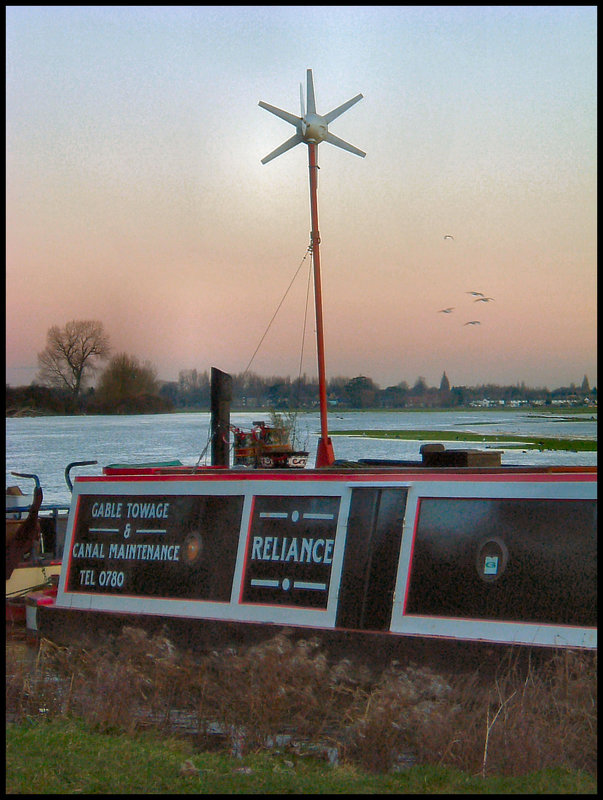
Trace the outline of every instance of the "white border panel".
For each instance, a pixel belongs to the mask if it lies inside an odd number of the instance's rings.
[[[469,482],[465,485],[454,482],[436,482],[422,481],[414,483],[408,494],[397,580],[390,629],[393,633],[506,643],[521,643],[531,645],[588,647],[597,648],[597,628],[568,626],[424,616],[403,614],[413,547],[419,500],[431,498],[508,499],[596,499],[597,493],[596,483],[564,482]]]

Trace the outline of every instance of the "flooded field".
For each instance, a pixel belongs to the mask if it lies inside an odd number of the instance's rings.
[[[178,413],[158,415],[82,416],[11,418],[6,419],[6,486],[16,483],[11,471],[38,474],[43,488],[45,502],[68,503],[71,496],[64,477],[65,466],[74,461],[96,460],[98,465],[85,468],[86,474],[100,474],[103,466],[114,463],[131,463],[179,459],[183,464],[209,463],[208,449],[210,413]],[[333,412],[329,414],[329,424],[336,458],[346,460],[369,458],[420,460],[420,441],[340,435],[336,431],[448,430],[476,434],[504,434],[512,444],[514,436],[525,436],[597,439],[596,414],[557,415],[518,411],[471,411],[415,412]],[[503,451],[502,463],[525,465],[596,465],[597,452],[543,451],[524,447],[507,451],[501,442],[495,449]],[[318,413],[300,413],[295,420],[295,448],[310,451],[308,465],[314,465],[320,428]],[[255,420],[270,421],[270,413],[247,413],[233,412],[230,419],[233,425],[249,429]],[[73,475],[82,474],[82,470],[75,469]]]

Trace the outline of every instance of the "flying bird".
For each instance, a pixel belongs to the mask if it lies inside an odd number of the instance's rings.
[[[492,301],[495,299],[491,297],[482,296],[473,301],[476,302],[487,302]]]
[[[451,235],[444,235],[444,237],[442,237],[446,240],[447,239],[454,240],[454,237]]]
[[[437,313],[443,313],[447,314],[451,313],[454,309],[454,307],[450,307],[442,309]]]
[[[475,291],[468,291],[465,293],[475,296],[484,297],[483,293]]]
[[[482,323],[479,321],[475,321],[469,321],[463,324],[466,325],[479,325]]]

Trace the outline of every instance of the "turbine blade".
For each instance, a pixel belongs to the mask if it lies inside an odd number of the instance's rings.
[[[300,130],[301,127],[301,118],[283,110],[270,105],[262,101],[259,101],[258,105],[282,119],[293,125]]]
[[[356,103],[364,97],[360,94],[330,112],[324,116],[324,119],[328,125],[329,124]]]
[[[303,137],[300,133],[296,133],[289,139],[261,160],[261,164],[265,164],[303,141]]]
[[[328,132],[323,140],[341,148],[348,151],[361,157],[365,157],[366,153],[357,148],[341,139]]]
[[[307,111],[308,115],[312,114],[316,114],[316,109],[314,89],[312,73],[312,69],[307,69]]]
[[[303,91],[303,87],[301,81],[300,84],[300,108],[302,120],[305,115],[304,104]]]

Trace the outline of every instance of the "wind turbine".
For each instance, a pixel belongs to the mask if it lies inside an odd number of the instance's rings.
[[[260,161],[265,164],[299,144],[304,143],[308,144],[311,212],[311,247],[314,269],[315,301],[316,317],[320,415],[321,421],[321,438],[319,439],[315,466],[319,467],[331,465],[335,459],[331,440],[328,435],[327,416],[326,382],[320,267],[317,189],[317,147],[320,142],[324,141],[364,158],[366,153],[329,132],[328,125],[361,99],[363,95],[359,94],[331,111],[325,115],[317,115],[312,70],[307,68],[307,111],[304,110],[303,90],[300,83],[300,103],[301,117],[260,101],[259,106],[294,126],[297,132],[277,148]]]
[[[293,114],[260,101],[259,106],[265,109],[296,127],[297,131],[293,136],[261,160],[261,164],[265,164],[297,145],[304,142],[310,145],[325,141],[364,158],[366,153],[332,134],[328,130],[328,125],[364,97],[360,94],[325,115],[317,115],[316,110],[312,70],[307,69],[307,112],[304,111],[303,89],[300,83],[300,100],[301,116],[297,117]]]

